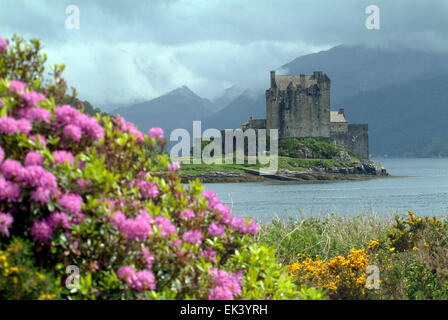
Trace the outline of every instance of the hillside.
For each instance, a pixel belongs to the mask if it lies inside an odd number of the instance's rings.
[[[299,57],[279,68],[289,74],[312,74],[313,71],[320,70],[324,71],[332,81],[331,88],[331,101],[332,105],[338,104],[347,98],[363,91],[368,91],[394,84],[403,84],[413,80],[428,78],[443,74],[448,73],[448,54],[429,53],[424,51],[408,49],[389,49],[376,47],[372,48],[361,46],[347,46],[341,45],[328,50]]]
[[[370,153],[377,155],[402,156],[448,156],[448,127],[446,123],[448,116],[448,74],[429,79],[412,81],[406,84],[389,86],[359,94],[341,103],[345,109],[349,122],[369,123],[369,137]]]
[[[251,114],[253,114],[255,119],[263,119],[266,117],[265,108],[266,110],[265,104],[266,105],[264,92],[260,91],[254,92],[246,90],[230,103],[223,109],[211,115],[203,120],[204,127],[222,129],[231,129],[240,128],[240,124],[248,120]]]
[[[173,129],[180,128],[191,130],[193,120],[199,120],[211,114],[212,104],[208,99],[201,98],[193,92],[188,87],[183,86],[155,99],[146,102],[140,103],[124,108],[119,108],[112,111],[113,115],[121,115],[128,121],[132,122],[138,126],[141,131],[146,131],[155,126],[159,126],[163,128],[166,133],[170,133]]]
[[[299,57],[281,67],[285,74],[310,74],[316,70],[323,70],[331,78],[331,103],[334,110],[340,107],[345,107],[348,120],[352,123],[369,123],[370,153],[376,155],[415,156],[431,156],[448,155],[446,143],[448,135],[442,120],[447,119],[445,113],[447,97],[445,86],[448,69],[448,55],[431,53],[417,50],[399,49],[371,48],[359,46],[338,46],[329,50]],[[254,96],[244,93],[220,111],[204,119],[207,127],[226,128],[237,128],[253,114],[255,118],[265,118],[265,93],[261,91]]]

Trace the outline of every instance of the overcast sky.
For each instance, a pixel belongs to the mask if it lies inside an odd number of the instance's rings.
[[[268,86],[268,72],[302,55],[325,50],[340,44],[396,45],[440,51],[448,51],[448,0],[367,0],[151,0],[68,0],[0,0],[0,36],[9,37],[15,33],[27,37],[41,37],[51,63],[66,63],[66,80],[78,89],[80,98],[90,100],[95,106],[107,103],[125,103],[131,100],[154,98],[184,84],[200,95],[211,98],[221,94],[224,89],[232,85],[237,85],[246,88],[263,88]],[[373,4],[380,8],[380,30],[369,30],[365,27],[366,7]],[[68,5],[76,5],[80,11],[80,30],[67,30],[66,25],[66,9]]]

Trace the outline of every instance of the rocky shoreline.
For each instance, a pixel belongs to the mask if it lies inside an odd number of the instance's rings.
[[[382,166],[380,162],[369,160],[363,160],[352,165],[340,167],[317,167],[301,171],[297,170],[278,170],[275,175],[259,175],[258,171],[248,169],[243,172],[215,171],[210,171],[196,175],[182,174],[182,181],[187,184],[189,180],[194,180],[197,178],[204,183],[224,183],[247,182],[282,181],[290,181],[303,182],[320,181],[347,180],[359,180],[390,176]]]

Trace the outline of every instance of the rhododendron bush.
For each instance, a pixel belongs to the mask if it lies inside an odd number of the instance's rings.
[[[41,54],[39,40],[24,41],[18,37],[8,40],[0,39],[0,242],[4,251],[15,241],[31,242],[33,266],[52,273],[58,284],[46,296],[61,298],[104,299],[186,299],[297,298],[297,293],[286,270],[275,262],[273,250],[256,243],[254,237],[259,227],[254,220],[237,217],[210,191],[205,191],[198,181],[183,186],[178,175],[179,163],[171,163],[163,148],[166,142],[161,128],[152,128],[146,135],[121,117],[101,116],[91,117],[83,113],[83,105],[71,106],[65,103],[73,100],[76,92],[67,95],[67,85],[62,77],[63,65],[53,66],[49,79],[44,78],[45,55]],[[77,266],[80,271],[80,289],[68,289],[65,284],[68,275],[66,266]]]

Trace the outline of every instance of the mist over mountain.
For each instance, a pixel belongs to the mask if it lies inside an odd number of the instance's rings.
[[[238,86],[234,85],[224,90],[224,92],[219,96],[212,101],[215,106],[216,111],[218,111],[222,109],[232,102],[234,100],[245,91],[244,89]]]
[[[402,84],[417,79],[429,78],[443,74],[448,73],[448,55],[428,52],[420,50],[378,47],[354,46],[341,45],[328,50],[299,57],[279,68],[287,74],[310,74],[314,71],[320,70],[325,72],[331,80],[331,104],[336,105],[346,98],[355,95],[360,92],[373,90],[393,84]]]
[[[375,155],[398,156],[421,156],[425,157],[448,156],[448,127],[446,121],[448,117],[448,74],[431,78],[415,80],[404,84],[392,85],[361,93],[342,102],[348,121],[354,123],[369,123],[369,143],[370,153]]]
[[[299,57],[278,68],[277,74],[310,74],[318,69],[323,71],[331,78],[331,103],[333,111],[343,106],[350,123],[369,123],[370,153],[374,155],[407,156],[429,156],[448,155],[448,147],[444,141],[448,141],[448,132],[443,120],[447,118],[448,84],[448,55],[415,50],[341,45],[329,50]],[[252,115],[257,119],[265,119],[265,87],[258,90],[244,90],[236,84],[228,88],[212,102],[199,96],[184,86],[152,100],[115,109],[112,113],[119,114],[138,125],[143,132],[154,126],[161,126],[167,133],[176,128],[184,128],[191,132],[193,120],[202,120],[202,129],[213,128],[222,129],[237,128]]]
[[[240,128],[241,123],[248,120],[251,115],[253,115],[255,119],[261,119],[266,117],[266,102],[264,93],[262,90],[256,91],[246,90],[232,101],[223,109],[203,119],[203,127],[207,128],[230,129]]]
[[[212,113],[213,105],[208,99],[201,98],[193,92],[188,87],[183,86],[157,98],[145,102],[132,105],[128,107],[124,107],[116,109],[111,112],[114,116],[119,114],[129,121],[137,125],[140,130],[144,132],[148,131],[151,127],[158,126],[162,127],[168,137],[170,132],[177,128],[191,128],[193,120],[200,120]]]

